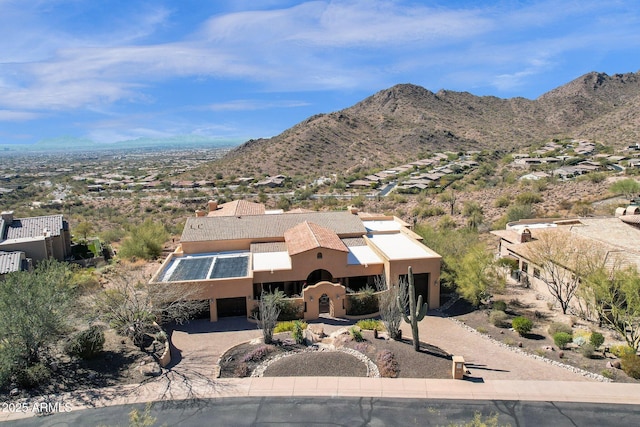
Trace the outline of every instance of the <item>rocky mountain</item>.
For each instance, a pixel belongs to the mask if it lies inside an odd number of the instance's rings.
[[[400,84],[374,94],[353,106],[337,112],[313,116],[270,139],[251,140],[232,151],[216,166],[216,170],[240,175],[265,173],[304,174],[322,175],[338,171],[346,172],[358,167],[383,167],[413,160],[430,151],[495,149],[513,151],[553,138],[584,138],[616,146],[640,142],[640,72],[614,75],[592,72],[547,93],[535,100],[520,98],[503,99],[490,96],[479,97],[469,93],[442,90],[436,93],[412,84]]]

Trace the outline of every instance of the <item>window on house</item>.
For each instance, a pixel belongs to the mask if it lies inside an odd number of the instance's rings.
[[[533,276],[536,278],[540,278],[540,270],[538,268],[534,268],[533,272]]]
[[[524,262],[522,262],[522,271],[526,273],[528,273],[528,263]]]
[[[317,255],[317,259],[322,259],[323,257],[322,252],[318,252]]]

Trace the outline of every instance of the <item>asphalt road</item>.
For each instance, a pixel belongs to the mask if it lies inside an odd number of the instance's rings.
[[[348,427],[365,426],[438,426],[463,425],[470,422],[478,411],[484,421],[493,414],[498,414],[498,425],[525,426],[625,426],[640,425],[640,407],[633,405],[509,401],[402,399],[356,398],[263,398],[234,398],[163,402],[153,404],[150,414],[157,419],[154,426],[342,426]],[[135,408],[144,412],[144,404],[106,407],[30,418],[10,422],[11,426],[129,426],[129,413]]]

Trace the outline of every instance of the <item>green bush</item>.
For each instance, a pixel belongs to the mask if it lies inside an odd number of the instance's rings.
[[[610,348],[610,352],[616,356],[617,357],[622,359],[624,355],[632,354],[636,354],[635,350],[631,347],[627,345],[615,345]]]
[[[299,344],[303,344],[304,342],[304,337],[302,325],[300,321],[294,321],[294,324],[292,332],[292,336],[296,343]]]
[[[307,328],[308,326],[307,322],[301,321],[281,321],[283,322],[278,322],[275,328],[274,329],[274,333],[291,332],[294,330],[294,327],[297,322],[303,330]]]
[[[573,341],[572,340],[572,335],[566,332],[556,332],[553,336],[554,341],[557,346],[561,349],[567,348],[566,347],[566,345]]]
[[[555,337],[556,333],[563,332],[570,335],[571,336],[573,335],[573,331],[570,325],[559,322],[553,322],[548,328],[548,332],[551,337]]]
[[[303,307],[296,304],[292,301],[286,300],[279,300],[278,305],[280,309],[280,313],[278,317],[278,321],[292,321],[302,319],[304,315],[303,311]]]
[[[593,344],[589,343],[585,343],[585,344],[581,346],[580,351],[585,358],[592,358],[594,354],[595,350],[595,346]]]
[[[364,292],[359,294],[353,294],[347,295],[349,302],[347,313],[349,315],[355,316],[366,315],[375,313],[379,311],[378,300],[377,296],[371,292]]]
[[[16,372],[16,380],[19,386],[26,388],[32,388],[49,383],[51,376],[51,371],[44,363],[38,363],[23,369],[21,369]]]
[[[507,308],[507,305],[505,301],[499,300],[498,301],[494,301],[492,306],[493,310],[497,310],[500,311],[505,312]]]
[[[382,323],[380,320],[374,319],[362,319],[357,322],[356,326],[357,326],[362,330],[377,330],[379,331],[383,329]]]
[[[590,337],[590,344],[594,346],[596,349],[603,345],[604,341],[604,337],[601,333],[593,331]]]
[[[162,223],[156,223],[149,219],[139,226],[132,226],[127,236],[122,242],[120,252],[121,257],[129,259],[134,259],[138,258],[148,260],[154,259],[161,255],[164,244],[168,239],[169,235]]]
[[[623,371],[629,376],[635,379],[640,379],[640,358],[634,353],[629,353],[623,355],[621,359],[621,366]]]
[[[528,334],[533,328],[533,323],[531,320],[521,316],[512,319],[512,326],[517,333],[521,336]]]
[[[508,316],[504,311],[494,310],[490,312],[489,318],[490,322],[495,326],[501,328],[506,328],[510,326],[508,320]]]
[[[360,342],[364,341],[364,339],[361,332],[359,328],[355,327],[351,327],[349,330],[349,332],[353,338],[354,339],[358,342]]]
[[[91,359],[98,355],[103,349],[105,338],[102,328],[94,325],[88,329],[80,332],[72,337],[67,343],[65,347],[66,353],[72,356],[79,357],[83,359]]]

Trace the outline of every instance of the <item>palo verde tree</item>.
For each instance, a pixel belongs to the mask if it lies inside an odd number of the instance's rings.
[[[527,245],[525,249],[527,258],[534,264],[534,276],[545,283],[550,293],[560,305],[564,315],[579,288],[579,283],[595,269],[601,256],[601,252],[592,242],[565,231],[554,229],[539,232],[536,240]],[[539,273],[535,273],[537,269]]]
[[[0,282],[0,341],[0,384],[5,384],[12,376],[29,377],[31,371],[37,368],[41,372],[48,369],[40,362],[67,329],[67,320],[73,306],[75,289],[72,284],[72,273],[68,265],[52,260],[46,260],[39,263],[32,272],[16,272],[8,274],[3,282]],[[36,385],[37,381],[29,381],[27,385]]]
[[[148,218],[143,224],[131,226],[128,234],[123,241],[120,250],[120,256],[124,258],[131,259],[137,258],[149,260],[154,259],[161,255],[164,243],[168,240],[169,235],[165,227],[162,223],[156,223]]]
[[[122,264],[122,269],[115,273],[107,276],[109,282],[105,290],[95,295],[93,303],[99,318],[105,321],[121,335],[130,337],[134,343],[142,348],[146,337],[151,336],[159,332],[158,325],[174,322],[181,324],[189,319],[195,314],[203,311],[206,307],[207,302],[198,299],[197,289],[193,287],[177,285],[176,283],[148,283],[149,277],[145,277],[141,268],[137,266]]]
[[[630,200],[637,196],[640,191],[640,183],[634,179],[629,178],[614,182],[609,188],[610,191],[615,194],[622,194],[626,199]]]
[[[408,274],[407,278],[408,284],[406,285],[409,296],[409,316],[406,315],[406,305],[402,305],[403,303],[402,299],[398,295],[397,303],[402,312],[404,320],[411,325],[414,350],[419,351],[420,344],[419,341],[419,337],[418,322],[424,319],[427,312],[427,303],[423,303],[423,299],[422,295],[419,295],[417,301],[416,300],[414,279],[411,265],[408,268]]]
[[[482,242],[472,246],[468,251],[456,265],[456,284],[459,295],[476,307],[491,297],[494,292],[504,289],[505,285],[505,277],[493,255]]]
[[[612,263],[607,266],[603,265],[591,273],[582,283],[581,295],[598,315],[599,320],[612,328],[622,336],[630,347],[637,351],[640,346],[640,276],[634,267],[621,268],[620,263]]]

